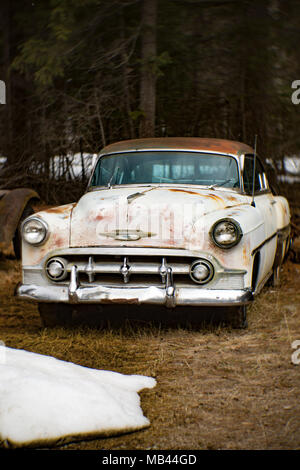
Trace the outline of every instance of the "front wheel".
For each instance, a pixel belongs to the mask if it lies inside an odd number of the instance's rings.
[[[72,308],[70,305],[61,303],[38,303],[38,309],[43,327],[66,326],[71,325],[72,321]]]
[[[241,329],[245,329],[248,328],[247,313],[247,306],[245,305],[240,305],[242,306],[233,307],[229,309],[228,319],[230,324],[233,328]]]
[[[275,266],[277,267],[274,267],[272,275],[270,279],[272,287],[274,287],[275,288],[280,286],[280,266]]]

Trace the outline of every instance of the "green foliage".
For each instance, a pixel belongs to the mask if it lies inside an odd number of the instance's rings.
[[[164,67],[171,64],[172,60],[170,56],[168,51],[164,51],[159,55],[148,57],[147,59],[141,60],[143,59],[136,61],[142,66],[140,67],[144,68],[157,78],[162,77],[164,74]]]
[[[141,0],[48,0],[38,1],[18,0],[10,14],[9,43],[9,63],[3,64],[2,70],[10,70],[12,93],[11,114],[0,121],[2,127],[0,149],[14,161],[29,158],[48,162],[49,156],[78,152],[81,145],[85,151],[97,152],[101,146],[112,141],[139,136],[140,124],[146,116],[140,102],[140,86],[142,73],[149,70],[155,82],[156,135],[186,135],[220,137],[244,141],[252,145],[255,133],[259,135],[260,152],[280,158],[283,146],[286,151],[298,151],[296,143],[299,125],[300,111],[290,101],[292,81],[300,78],[299,44],[300,36],[298,25],[300,17],[300,5],[292,0],[265,1],[189,0],[157,0],[156,53],[146,59],[142,54]],[[3,50],[6,44],[3,33],[0,40]],[[11,2],[3,0],[2,7],[6,6]],[[7,143],[10,134],[10,148]]]
[[[140,118],[145,116],[145,113],[142,111],[138,109],[133,111],[132,111],[129,113],[130,117],[133,121],[138,121]]]
[[[49,42],[37,39],[31,39],[22,45],[20,55],[16,57],[12,64],[12,68],[16,68],[20,72],[25,73],[27,69],[32,70],[34,79],[39,85],[52,85],[55,77],[64,77],[64,67],[67,62],[67,58],[63,55],[59,44],[53,42],[53,47],[50,54],[49,51]]]
[[[37,27],[30,35],[27,39],[22,42],[19,53],[14,59],[12,63],[12,67],[23,73],[27,71],[33,74],[34,79],[38,85],[47,86],[52,86],[55,78],[64,77],[66,68],[73,58],[72,55],[74,47],[74,43],[80,41],[80,36],[82,25],[80,22],[85,16],[87,10],[101,2],[94,0],[66,0],[62,2],[58,0],[52,0],[49,2],[36,4],[35,20],[37,21]],[[22,21],[23,15],[18,20]]]

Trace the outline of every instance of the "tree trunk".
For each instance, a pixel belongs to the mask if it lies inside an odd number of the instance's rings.
[[[3,34],[3,52],[4,78],[5,83],[6,87],[6,105],[5,103],[6,111],[5,132],[7,137],[6,139],[4,152],[11,162],[13,153],[12,148],[13,135],[12,120],[12,108],[11,77],[10,68],[11,54],[10,50],[11,44],[11,13],[10,2],[8,1],[3,2],[1,10],[2,10],[2,19],[1,23]]]
[[[156,26],[157,0],[143,0],[142,9],[142,33],[141,56],[142,69],[141,70],[140,95],[140,108],[143,114],[140,124],[140,137],[153,137],[155,134],[155,122],[156,100],[156,76],[154,64],[156,53]]]

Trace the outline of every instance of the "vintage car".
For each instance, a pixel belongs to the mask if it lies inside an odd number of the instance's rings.
[[[41,318],[46,326],[69,319],[76,304],[150,304],[170,307],[189,306],[201,316],[201,307],[226,307],[234,325],[242,327],[247,325],[246,312],[247,306],[268,280],[278,281],[280,268],[288,249],[290,234],[290,214],[288,202],[285,198],[272,193],[262,163],[249,145],[233,141],[198,138],[171,138],[167,137],[124,141],[109,145],[101,151],[94,167],[87,190],[78,202],[48,209],[27,218],[22,225],[22,259],[23,281],[17,288],[17,296],[38,301]]]

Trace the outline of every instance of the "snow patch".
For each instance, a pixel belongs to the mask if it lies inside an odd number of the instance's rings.
[[[58,442],[66,442],[87,436],[97,437],[117,434],[140,429],[149,426],[150,422],[143,414],[140,404],[139,391],[145,388],[152,388],[157,384],[154,378],[138,375],[125,375],[115,372],[91,369],[68,362],[62,361],[55,358],[17,349],[5,348],[5,361],[0,362],[0,447],[43,445]]]

